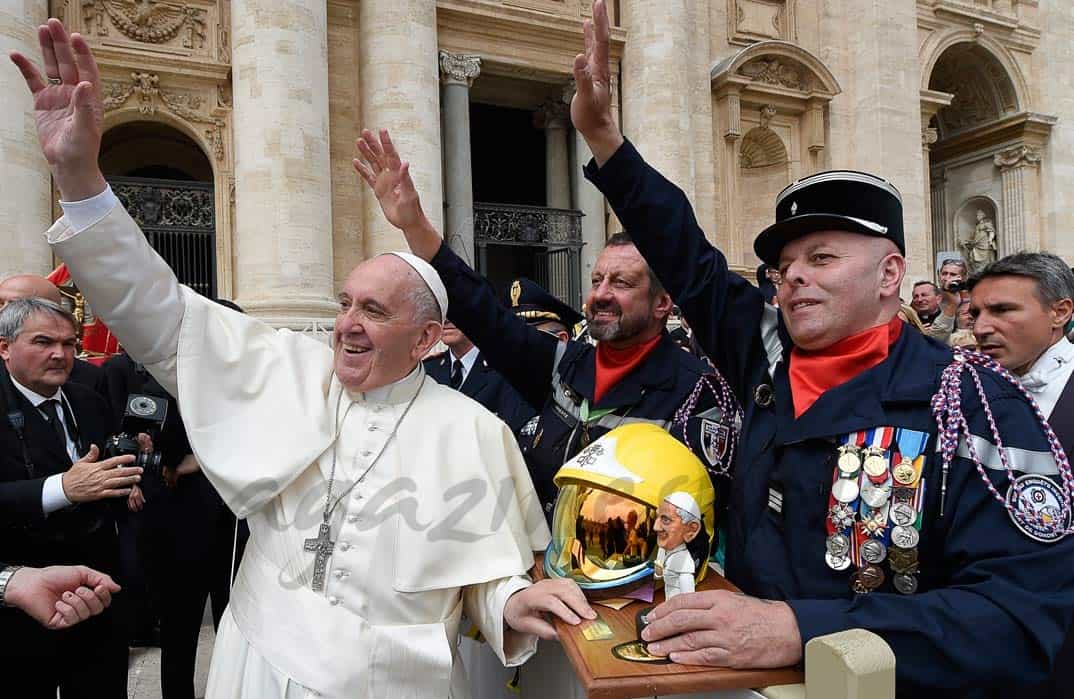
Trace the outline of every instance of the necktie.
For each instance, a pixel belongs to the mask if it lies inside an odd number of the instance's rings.
[[[56,436],[64,452],[67,453],[67,435],[61,422],[58,415],[59,401],[55,399],[50,399],[45,401],[38,406],[40,411],[46,416],[49,424]]]
[[[450,379],[450,384],[453,389],[459,389],[463,382],[463,368],[461,360],[454,358],[452,371]]]

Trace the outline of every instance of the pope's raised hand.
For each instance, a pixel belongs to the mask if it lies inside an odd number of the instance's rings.
[[[596,0],[592,7],[592,20],[585,20],[583,26],[585,42],[585,52],[575,57],[573,71],[576,84],[576,91],[571,103],[571,116],[573,125],[584,137],[600,166],[621,146],[623,139],[612,113],[611,69],[609,59],[610,25],[605,0]]]
[[[367,128],[356,143],[360,158],[352,159],[353,166],[360,176],[372,189],[387,220],[403,232],[413,253],[429,261],[438,251],[442,239],[423,212],[418,193],[409,173],[409,163],[401,160],[387,130],[382,128],[377,139]]]
[[[36,125],[42,151],[49,165],[63,199],[70,201],[84,199],[102,192],[106,185],[97,165],[101,139],[103,110],[100,87],[100,74],[88,44],[79,34],[70,34],[59,20],[53,18],[37,29],[44,65],[44,73],[24,55],[16,51],[10,53],[11,60],[20,70],[33,97]]]

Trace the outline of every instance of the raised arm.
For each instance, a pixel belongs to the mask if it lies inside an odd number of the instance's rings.
[[[58,255],[66,262],[76,284],[131,355],[148,366],[169,391],[175,390],[174,359],[184,304],[177,279],[165,262],[157,255],[107,185],[98,165],[103,113],[100,74],[87,42],[78,34],[69,34],[60,21],[52,18],[38,30],[44,65],[44,73],[25,56],[13,51],[9,57],[20,70],[33,97],[37,130],[41,149],[60,192],[65,215],[47,234]]]
[[[474,271],[446,245],[422,210],[419,197],[409,173],[409,164],[401,159],[387,131],[381,130],[378,138],[366,129],[357,144],[361,159],[354,159],[354,168],[374,192],[387,220],[402,231],[412,252],[433,264],[444,283],[449,295],[448,316],[476,345],[493,368],[500,372],[534,409],[538,410],[543,406],[551,385],[550,377],[557,352],[557,340],[529,326],[502,305],[488,281]]]
[[[584,22],[585,52],[576,56],[573,69],[577,90],[571,104],[572,122],[594,153],[594,160],[586,169],[587,176],[603,193],[641,253],[682,310],[702,347],[737,391],[745,365],[762,351],[759,331],[764,308],[761,294],[747,281],[729,271],[726,259],[705,237],[683,192],[650,167],[624,138],[612,114],[608,49],[610,28],[604,0],[593,3],[593,19]]]

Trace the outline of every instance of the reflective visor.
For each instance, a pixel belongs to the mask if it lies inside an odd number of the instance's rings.
[[[656,537],[653,527],[656,517],[655,508],[618,494],[585,485],[570,483],[560,489],[553,519],[552,538],[545,556],[545,570],[548,575],[574,579],[582,588],[592,590],[607,589],[633,583],[650,575],[657,550]]]

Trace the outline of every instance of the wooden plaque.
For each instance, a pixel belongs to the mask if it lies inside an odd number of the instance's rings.
[[[803,682],[803,672],[796,668],[769,670],[740,670],[670,664],[653,664],[630,662],[616,658],[611,651],[614,646],[637,638],[635,619],[638,610],[663,602],[663,594],[662,590],[656,592],[653,603],[633,602],[619,611],[594,603],[593,608],[612,630],[615,638],[604,641],[587,641],[580,629],[556,618],[555,626],[564,650],[589,699],[624,699],[761,687]],[[732,584],[710,569],[698,590],[738,590]],[[539,560],[536,567],[539,576],[543,577],[543,562]]]

